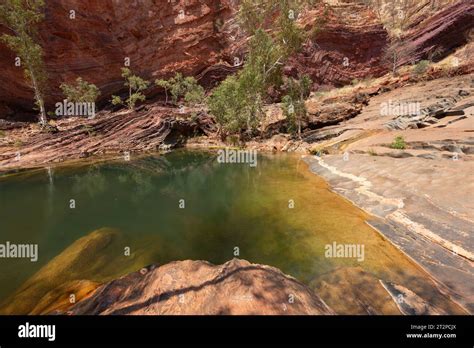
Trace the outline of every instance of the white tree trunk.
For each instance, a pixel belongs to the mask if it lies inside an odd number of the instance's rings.
[[[29,68],[29,69],[33,86],[35,93],[35,98],[40,109],[40,114],[39,116],[40,120],[40,124],[44,127],[47,123],[46,110],[45,112],[44,102],[35,77],[34,73],[30,67]]]

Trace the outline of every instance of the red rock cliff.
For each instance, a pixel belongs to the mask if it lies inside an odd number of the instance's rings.
[[[218,25],[228,19],[232,11],[227,0],[218,1],[210,0],[192,0],[169,2],[165,0],[134,1],[114,0],[47,0],[46,5],[46,17],[39,30],[41,44],[44,50],[50,86],[47,99],[50,103],[62,99],[58,86],[65,81],[71,81],[80,76],[101,88],[103,98],[107,98],[122,87],[120,68],[124,66],[124,59],[129,57],[132,70],[150,79],[170,75],[177,71],[181,71],[187,74],[197,74],[207,67],[219,62],[224,47],[218,35]],[[0,49],[1,80],[9,82],[0,84],[0,101],[14,107],[21,106],[26,109],[30,109],[32,105],[32,92],[24,80],[22,70],[14,65],[15,54],[1,44]],[[71,11],[75,11],[75,19],[70,19]]]
[[[50,86],[46,96],[49,106],[63,98],[58,87],[61,83],[73,81],[78,75],[101,88],[102,101],[109,100],[112,93],[117,93],[123,86],[120,69],[128,56],[133,71],[151,80],[172,75],[177,71],[198,76],[202,84],[210,86],[237,69],[232,66],[236,57],[243,58],[246,38],[238,26],[235,16],[239,0],[135,0],[48,0],[46,6],[46,17],[39,30],[40,42],[44,50]],[[381,55],[387,42],[387,33],[373,12],[366,6],[357,1],[346,1],[323,10],[321,3],[303,12],[298,21],[311,34],[302,51],[290,60],[286,69],[287,74],[308,73],[318,85],[340,86],[369,76],[379,76],[386,71],[381,62]],[[424,58],[434,44],[442,47],[444,54],[466,42],[466,32],[473,27],[473,3],[469,0],[463,0],[439,13],[429,20],[412,24],[406,42],[417,47],[416,58]],[[24,80],[22,70],[14,65],[15,54],[0,43],[0,117],[18,117],[18,110],[31,111],[33,104],[32,91]],[[75,19],[71,19],[71,11],[75,11]],[[318,32],[313,31],[315,27],[321,27]],[[0,32],[7,30],[0,27]]]

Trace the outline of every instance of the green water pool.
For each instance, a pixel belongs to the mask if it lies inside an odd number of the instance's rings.
[[[436,302],[444,302],[424,272],[365,222],[373,218],[331,191],[323,180],[310,172],[300,156],[285,154],[258,156],[258,166],[252,167],[247,164],[220,164],[214,151],[180,151],[163,154],[102,163],[49,168],[0,177],[0,242],[37,244],[39,252],[37,263],[24,259],[0,259],[0,301],[8,299],[23,283],[75,241],[95,230],[106,227],[118,230],[126,238],[122,249],[143,254],[131,268],[137,269],[151,263],[161,264],[183,259],[204,260],[219,264],[236,257],[252,262],[271,265],[307,284],[315,284],[319,278],[337,270],[355,267],[377,278],[403,285],[413,289]],[[325,247],[331,243],[364,245],[364,260],[353,258],[327,258]],[[112,276],[118,276],[130,271],[130,266],[123,267],[117,262]],[[102,274],[93,280],[102,281]]]

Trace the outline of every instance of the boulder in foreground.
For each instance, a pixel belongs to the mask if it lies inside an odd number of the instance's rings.
[[[333,314],[332,310],[310,289],[293,278],[284,274],[278,269],[268,266],[250,263],[244,260],[234,259],[224,264],[216,266],[204,261],[183,261],[173,262],[159,267],[151,266],[108,283],[98,288],[92,296],[75,305],[68,313],[75,315],[191,315],[195,314],[210,315],[249,315]]]

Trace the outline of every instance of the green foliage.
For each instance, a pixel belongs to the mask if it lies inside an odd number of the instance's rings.
[[[246,92],[245,85],[239,77],[234,76],[230,76],[217,87],[207,101],[210,113],[214,115],[221,128],[224,133],[235,133],[255,128],[257,124],[254,116],[262,106],[260,99],[253,99],[253,96]]]
[[[281,45],[276,44],[274,39],[267,33],[263,29],[258,29],[250,41],[248,58],[243,73],[241,74],[242,78],[246,80],[249,89],[253,89],[253,93],[264,93],[267,88],[271,85],[281,85],[281,70],[286,55],[285,50]]]
[[[270,86],[279,87],[282,83],[282,68],[285,61],[291,54],[299,49],[304,39],[303,31],[296,26],[300,0],[242,0],[238,16],[241,25],[251,36],[249,43],[249,51],[243,68],[237,75],[229,77],[216,88],[208,100],[208,108],[220,125],[222,133],[246,132],[250,134],[255,131],[263,114],[263,104]],[[268,31],[264,26],[269,26]]]
[[[311,0],[241,0],[237,18],[242,28],[250,35],[254,35],[257,30],[262,29],[271,23],[278,32],[287,27],[296,27],[294,24],[298,16],[300,10],[304,4],[309,4],[312,6],[319,1]],[[289,32],[294,31],[294,28],[289,28]]]
[[[156,80],[155,83],[156,85],[165,89],[166,97],[166,103],[168,103],[168,91],[170,91],[173,103],[176,105],[178,101],[184,98],[184,101],[188,104],[195,105],[203,102],[205,94],[204,88],[198,84],[195,78],[191,76],[189,77],[185,77],[180,73],[176,73],[175,77],[168,80],[160,79]]]
[[[111,101],[113,105],[118,105],[122,104],[122,99],[118,96],[113,95]]]
[[[166,98],[165,103],[166,104],[168,104],[168,92],[171,88],[171,84],[169,81],[162,79],[156,79],[155,82],[156,86],[163,88],[165,91]]]
[[[186,93],[184,97],[185,103],[193,105],[198,104],[203,102],[204,101],[204,97],[205,95],[204,90],[202,86],[195,84],[191,84],[193,85],[189,85]]]
[[[406,148],[406,144],[404,139],[403,136],[396,136],[394,139],[394,140],[390,146],[393,149],[398,149],[402,150]]]
[[[203,87],[198,84],[194,77],[190,76],[191,77],[186,77],[182,83],[182,87],[181,89],[184,93],[184,99],[186,103],[193,105],[200,103],[204,101],[205,92]]]
[[[281,70],[280,72],[282,52],[279,47],[265,31],[258,29],[250,41],[249,45],[250,51],[247,62],[242,70],[235,76],[230,76],[215,89],[208,100],[208,106],[211,113],[216,119],[224,133],[239,133],[246,132],[250,134],[258,128],[259,120],[263,114],[263,103],[267,88],[271,85],[279,85],[281,82]]]
[[[305,37],[303,30],[295,24],[302,6],[302,4],[310,1],[292,0],[242,0],[240,6],[238,17],[239,23],[250,36],[256,36],[260,31],[260,34],[268,32],[264,29],[271,29],[275,34],[272,38],[276,50],[283,54],[283,59],[301,47]],[[261,38],[255,41],[257,42],[261,41]]]
[[[147,98],[141,92],[148,88],[149,82],[145,80],[138,76],[132,74],[131,70],[127,68],[122,68],[122,76],[125,80],[125,86],[129,88],[129,97],[125,100],[123,100],[118,96],[113,95],[111,101],[113,105],[123,105],[127,106],[130,110],[134,109],[137,102],[139,101],[143,101]]]
[[[182,74],[180,73],[176,73],[175,77],[171,78],[169,81],[170,85],[170,89],[173,103],[177,104],[178,101],[180,97],[181,97],[186,93],[185,90],[184,78]]]
[[[290,1],[280,1],[280,8],[281,14],[278,18],[278,39],[286,57],[299,50],[305,38],[304,31],[296,25],[296,19],[298,18],[299,6],[298,2]]]
[[[40,121],[43,126],[47,123],[46,113],[44,105],[43,95],[46,82],[47,79],[43,61],[43,54],[41,46],[35,42],[36,30],[36,25],[43,20],[44,16],[42,12],[44,5],[44,0],[3,0],[0,6],[0,23],[4,25],[13,34],[3,34],[0,38],[9,48],[17,54],[21,61],[21,66],[23,67],[26,80],[31,84],[35,94],[35,102],[40,112]]]
[[[309,95],[312,82],[308,75],[304,75],[298,80],[291,78],[288,79],[287,84],[287,94],[282,99],[282,105],[283,113],[287,120],[288,126],[288,131],[293,133],[297,132],[299,136],[301,136],[302,124],[307,118],[307,110],[305,104],[305,100]]]
[[[240,23],[243,28],[248,34],[253,35],[257,29],[261,29],[264,24],[266,16],[271,8],[271,1],[265,0],[242,0],[240,6],[238,14],[238,19]]]
[[[415,65],[413,70],[413,74],[418,76],[423,74],[427,71],[430,64],[430,61],[426,60],[421,60]]]
[[[98,88],[93,84],[91,84],[81,78],[81,77],[77,77],[75,85],[71,85],[63,83],[60,87],[64,95],[68,101],[73,102],[80,102],[95,103],[99,95],[101,94]]]
[[[241,145],[239,137],[235,135],[230,135],[232,136],[227,137],[227,139],[226,139],[228,143],[229,144],[234,147],[241,147]]]

